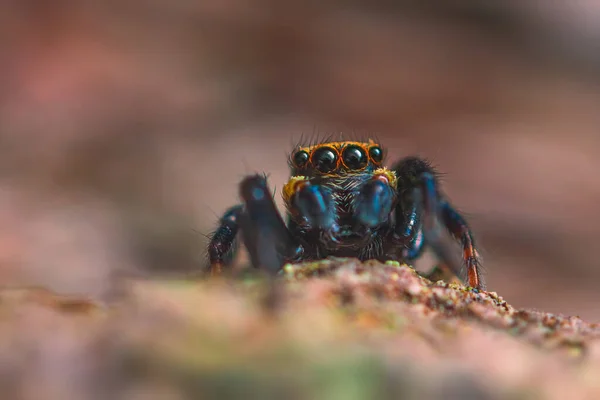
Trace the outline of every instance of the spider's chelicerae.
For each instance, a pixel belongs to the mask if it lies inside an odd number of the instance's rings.
[[[218,273],[233,261],[240,231],[253,265],[275,273],[287,263],[335,257],[356,257],[360,259],[394,260],[409,263],[421,255],[426,246],[432,249],[441,262],[467,281],[468,285],[476,289],[484,289],[479,259],[472,234],[465,220],[454,208],[440,190],[437,172],[426,160],[416,157],[404,157],[389,169],[383,166],[385,150],[377,143],[370,140],[366,142],[343,141],[318,143],[307,146],[298,146],[289,157],[291,177],[283,188],[283,197],[287,211],[287,225],[277,210],[265,177],[260,175],[247,176],[240,184],[241,203],[226,211],[211,239],[208,251],[212,273]],[[448,242],[444,240],[444,229],[463,246],[463,265],[456,262]]]

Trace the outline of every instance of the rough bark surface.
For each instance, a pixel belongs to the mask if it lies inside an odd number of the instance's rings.
[[[343,259],[334,259],[310,264],[287,266],[273,287],[255,275],[241,278],[167,282],[130,282],[120,297],[110,304],[97,304],[84,299],[65,297],[39,289],[13,289],[0,291],[0,386],[6,399],[195,399],[220,398],[359,399],[600,399],[600,325],[569,317],[513,308],[494,292],[477,292],[454,283],[432,282],[417,275],[411,267]]]

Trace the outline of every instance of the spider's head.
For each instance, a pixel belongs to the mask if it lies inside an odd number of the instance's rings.
[[[292,219],[306,230],[321,232],[328,244],[335,247],[362,246],[379,226],[386,223],[395,199],[396,174],[382,166],[384,159],[384,151],[378,143],[370,140],[366,142],[345,141],[337,142],[325,142],[306,147],[299,147],[292,152],[289,158],[292,176],[283,189],[283,197]]]

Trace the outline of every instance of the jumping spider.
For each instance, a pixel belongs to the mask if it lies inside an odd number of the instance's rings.
[[[421,256],[427,244],[442,262],[476,289],[484,289],[480,262],[471,232],[465,220],[453,207],[439,189],[438,174],[426,160],[416,157],[405,157],[389,169],[383,166],[386,151],[377,143],[371,140],[367,142],[342,141],[338,142],[327,141],[303,147],[298,145],[289,158],[291,177],[282,190],[287,213],[287,226],[277,210],[265,177],[260,175],[247,176],[240,184],[241,203],[227,210],[221,219],[219,228],[213,234],[208,250],[212,274],[217,274],[233,260],[237,246],[236,236],[240,229],[253,266],[277,273],[286,263],[322,259],[329,256],[409,262]],[[463,264],[454,261],[452,250],[443,239],[443,227],[463,246]]]

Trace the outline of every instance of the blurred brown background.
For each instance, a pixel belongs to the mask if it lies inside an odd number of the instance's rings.
[[[600,228],[600,160],[600,84],[600,7],[591,1],[571,1],[562,6],[539,1],[343,1],[243,0],[175,1],[127,0],[102,2],[78,1],[4,0],[0,16],[0,283],[7,285],[26,284],[47,285],[57,290],[103,297],[110,295],[119,276],[132,273],[159,274],[194,272],[202,266],[207,235],[214,227],[219,214],[237,201],[237,184],[244,173],[268,171],[272,187],[281,188],[287,176],[286,153],[301,134],[338,131],[377,135],[388,148],[390,159],[416,153],[431,159],[445,174],[445,189],[461,210],[466,211],[484,249],[488,286],[514,304],[600,320],[600,268],[596,252]]]

